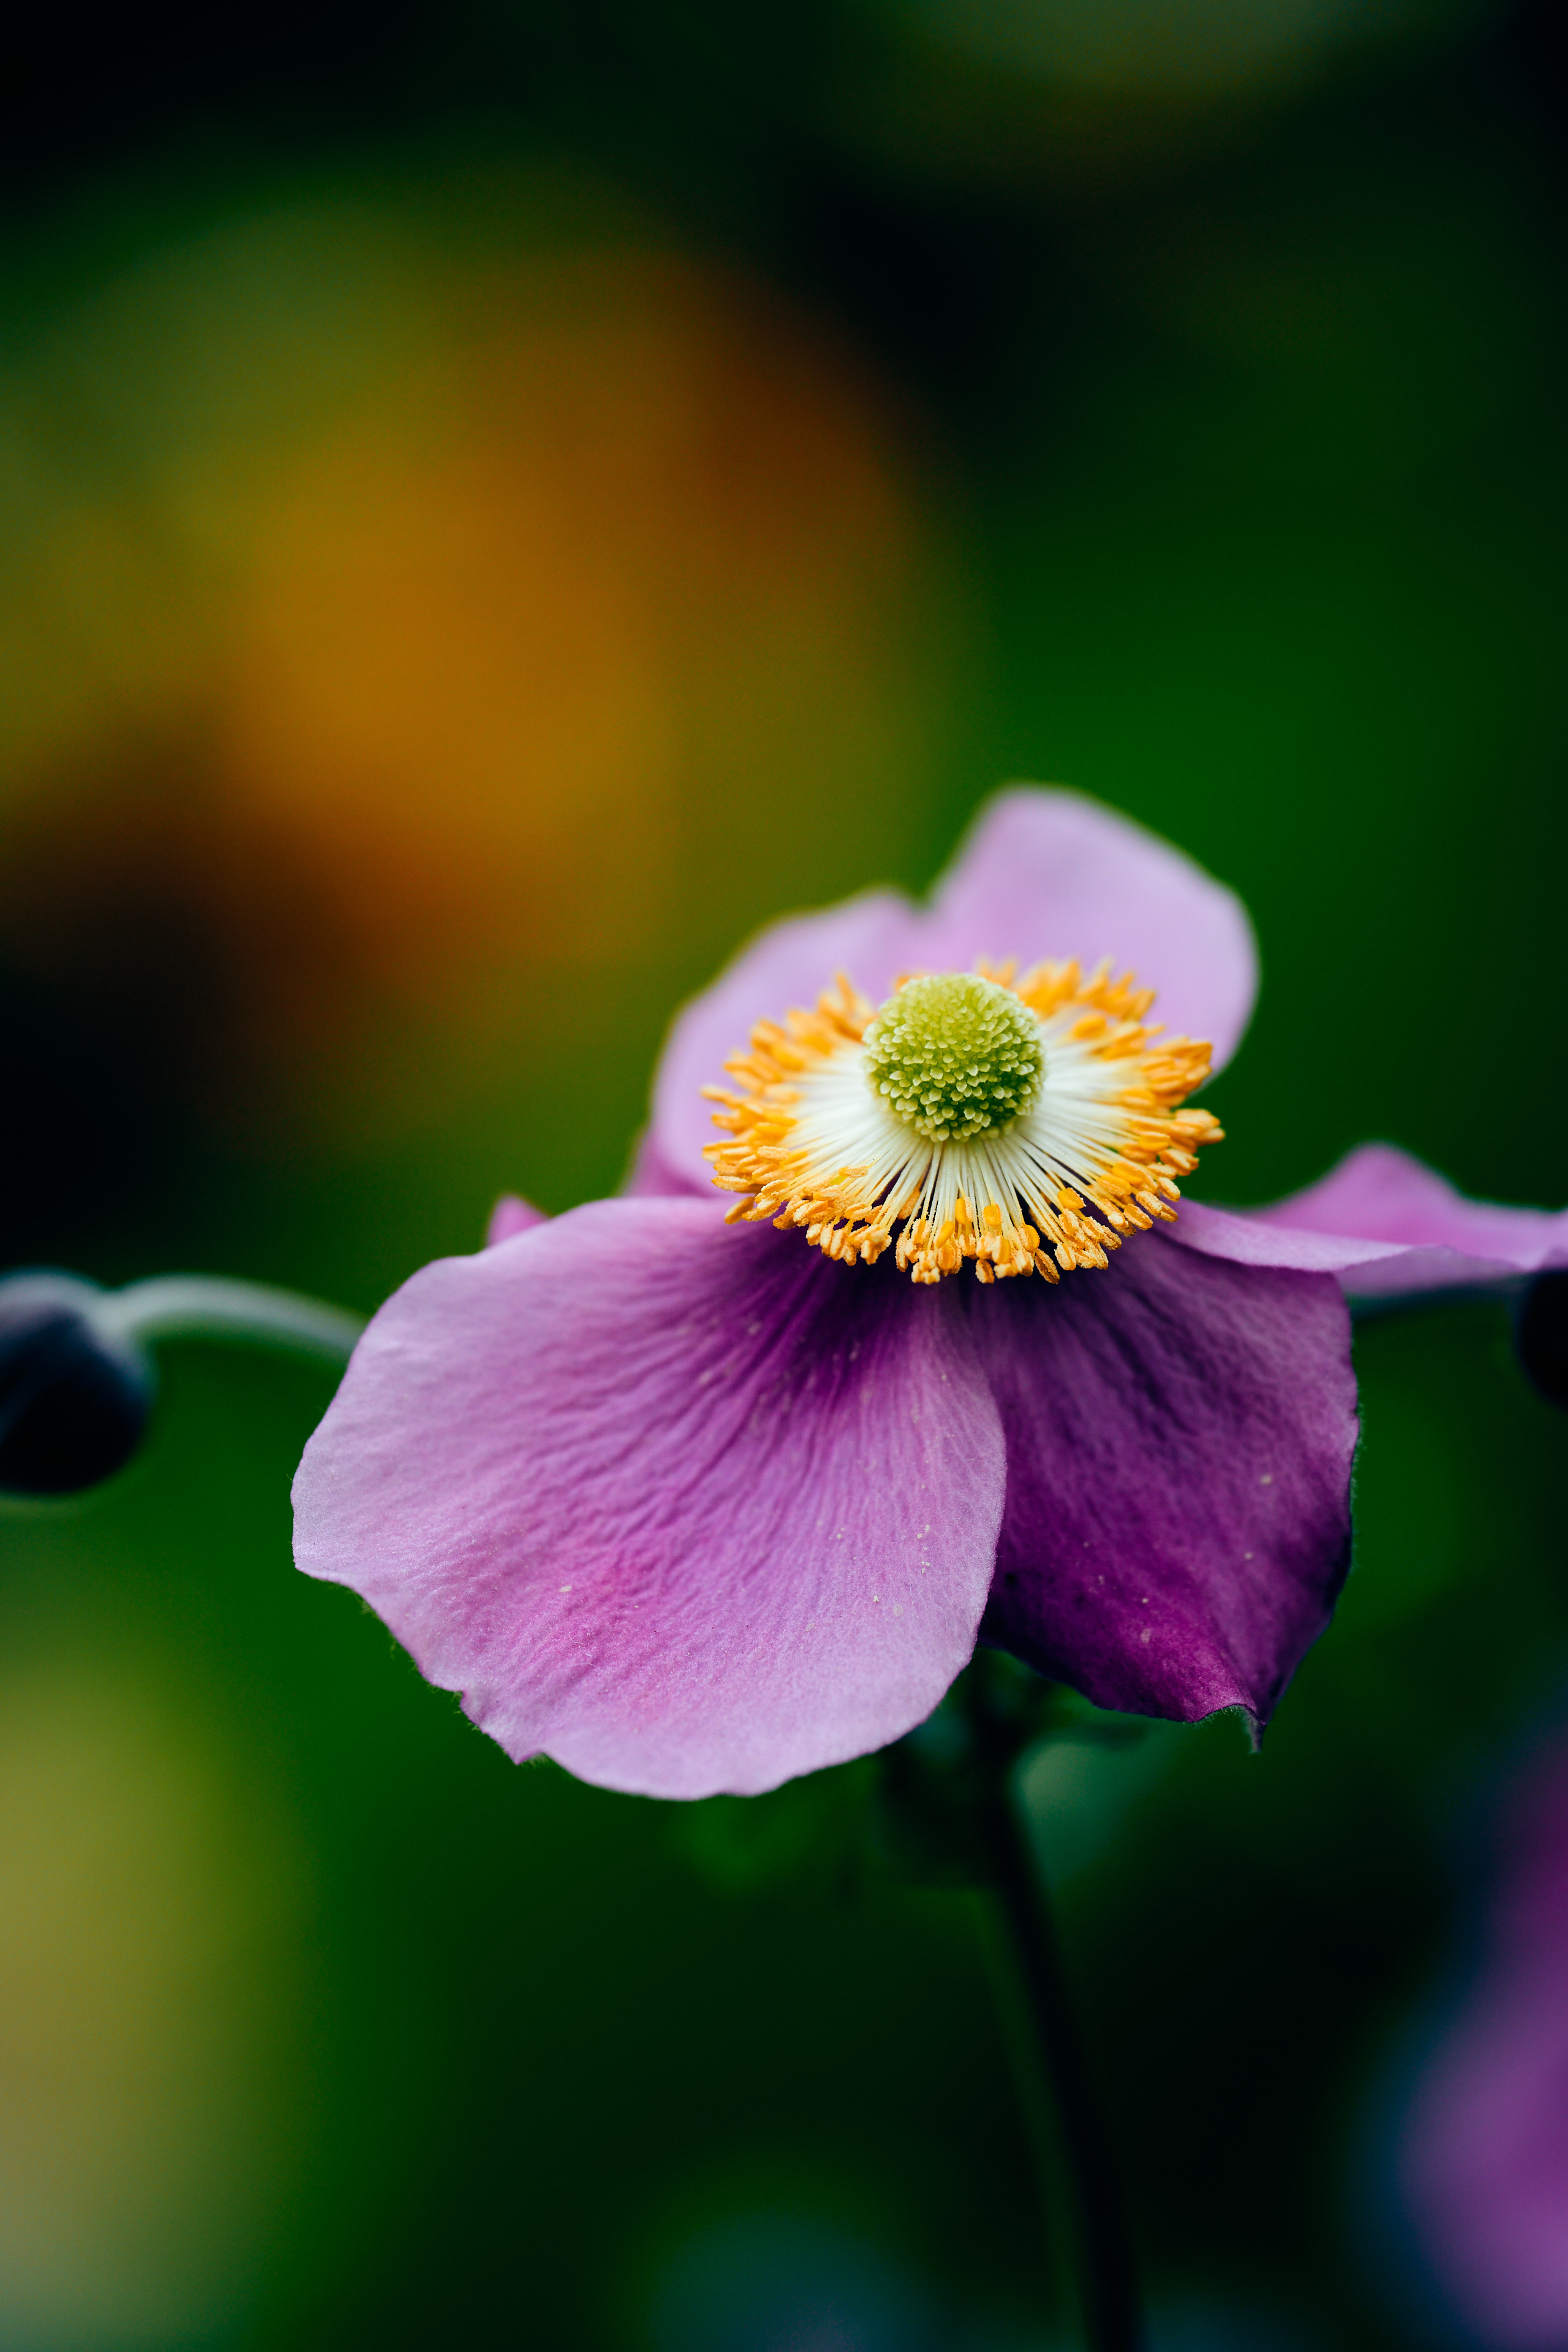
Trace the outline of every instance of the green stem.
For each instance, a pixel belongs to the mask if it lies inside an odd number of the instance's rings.
[[[1089,2352],[1142,2352],[1145,2334],[1136,2263],[1121,2180],[1067,1982],[1056,1927],[1015,1790],[1011,1758],[992,1777],[982,1822],[992,1868],[994,1895],[1016,1966],[1037,2060],[1052,2095],[1062,2152],[1075,2200],[1084,2326]]]
[[[281,1346],[334,1361],[345,1361],[363,1328],[363,1318],[289,1291],[233,1279],[196,1276],[153,1277],[101,1297],[94,1306],[95,1319],[123,1339],[140,1341],[173,1336],[205,1336],[235,1338]]]
[[[949,1786],[972,1853],[984,1872],[1013,1960],[1037,2073],[1049,2092],[1058,2124],[1057,2141],[1071,2189],[1085,2335],[1089,2352],[1142,2352],[1146,2336],[1132,2234],[1118,2167],[1072,2001],[1051,1909],[1021,1801],[1017,1768],[1023,1756],[1052,1725],[1052,1689],[995,1653],[981,1651],[953,1693],[969,1734],[967,1751]]]

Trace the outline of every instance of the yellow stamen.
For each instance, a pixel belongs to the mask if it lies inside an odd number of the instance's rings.
[[[875,1264],[890,1246],[900,1271],[930,1285],[971,1261],[982,1283],[1034,1272],[1054,1284],[1061,1272],[1105,1267],[1126,1236],[1172,1218],[1199,1148],[1222,1138],[1212,1114],[1183,1104],[1208,1075],[1210,1047],[1147,1023],[1154,995],[1104,962],[1085,978],[1076,962],[1039,964],[1017,978],[1014,962],[978,964],[977,976],[907,974],[879,1010],[841,972],[814,1009],[760,1023],[725,1066],[731,1084],[704,1088],[724,1139],[707,1147],[716,1185],[737,1195],[726,1222],[772,1221],[848,1265]]]

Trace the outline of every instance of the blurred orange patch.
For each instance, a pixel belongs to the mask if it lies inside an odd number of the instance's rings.
[[[12,714],[10,880],[0,893],[0,934],[34,959],[63,954],[117,888],[195,901],[226,967],[235,1051],[206,1055],[252,1087],[258,1069],[340,1068],[372,1028],[406,1018],[512,1025],[532,972],[707,962],[772,910],[863,879],[871,839],[916,828],[948,688],[952,598],[901,478],[898,435],[867,374],[815,323],[736,273],[637,246],[498,256],[480,242],[340,233],[286,215],[245,231],[244,265],[267,291],[250,300],[212,240],[166,264],[148,301],[183,327],[162,383],[127,383],[158,419],[98,509],[66,468],[73,511],[48,543],[77,607],[83,692]],[[55,369],[112,367],[114,335],[149,334],[134,302],[85,311]],[[81,575],[93,533],[114,551],[114,594],[98,599],[114,658],[96,658]],[[198,346],[209,395],[176,380]],[[140,666],[127,616],[139,608],[148,655]]]

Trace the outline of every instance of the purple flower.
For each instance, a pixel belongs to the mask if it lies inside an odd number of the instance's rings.
[[[1554,2352],[1568,2340],[1568,1752],[1561,1749],[1532,1775],[1512,1821],[1508,1860],[1480,1975],[1427,2068],[1405,2119],[1400,2165],[1404,2199],[1433,2271],[1457,2311],[1482,2343],[1504,2352]]]
[[[1521,1277],[1568,1265],[1568,1213],[1469,1201],[1422,1163],[1390,1145],[1366,1144],[1353,1150],[1313,1187],[1245,1216],[1194,1203],[1184,1211],[1181,1237],[1189,1246],[1241,1262],[1334,1273],[1350,1297],[1367,1304],[1468,1290],[1514,1288]]]
[[[1109,1706],[1190,1720],[1231,1706],[1262,1723],[1329,1615],[1347,1563],[1355,1408],[1340,1255],[1310,1226],[1176,1210],[1178,1181],[1218,1129],[1184,1098],[1240,1039],[1257,984],[1251,929],[1236,898],[1169,846],[1076,794],[1016,790],[993,802],[924,908],[886,890],[768,929],[677,1020],[656,1082],[652,1120],[628,1193],[542,1223],[504,1203],[495,1246],[423,1268],[375,1317],[302,1464],[296,1487],[299,1565],[361,1592],[437,1683],[517,1759],[544,1751],[586,1780],[665,1797],[752,1791],[888,1743],[925,1717],[984,1638]],[[1149,1026],[1152,988],[1171,1030]]]

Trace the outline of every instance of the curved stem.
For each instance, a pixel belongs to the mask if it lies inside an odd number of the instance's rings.
[[[284,1290],[233,1279],[195,1276],[169,1276],[147,1279],[104,1297],[96,1308],[99,1319],[118,1336],[135,1341],[181,1335],[232,1337],[287,1347],[333,1361],[345,1361],[364,1327],[364,1318],[324,1303]]]
[[[1142,2352],[1146,2336],[1131,2229],[1109,2134],[1097,2099],[1081,2035],[1069,1995],[1055,1927],[1026,1823],[1021,1817],[1009,1759],[992,1777],[984,1805],[986,1839],[993,1866],[993,1890],[1015,1958],[1040,2062],[1054,2098],[1062,2149],[1077,2207],[1085,2332],[1090,2352]]]

